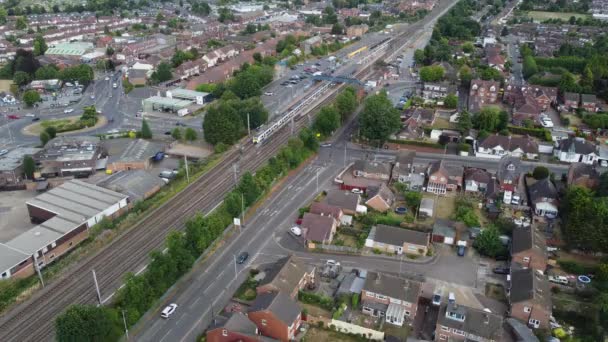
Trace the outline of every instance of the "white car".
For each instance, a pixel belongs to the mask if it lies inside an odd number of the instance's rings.
[[[109,77],[105,77],[105,81],[109,81],[110,78]]]
[[[74,109],[65,109],[64,112],[66,114],[74,112]]]
[[[35,117],[35,114],[31,113],[27,113],[29,114],[25,114],[25,117]]]
[[[5,149],[1,149],[3,150],[0,150],[0,156],[7,154],[9,151]]]
[[[352,193],[357,194],[363,194],[363,191],[361,189],[355,188],[351,190]]]
[[[545,127],[546,128],[552,128],[555,126],[550,118],[541,118],[541,126]]]
[[[600,166],[603,167],[608,167],[608,161],[604,160],[603,159],[600,163]]]
[[[301,236],[301,229],[299,227],[295,226],[291,228],[290,229],[291,233],[292,233],[296,236]]]
[[[273,92],[265,92],[264,95],[267,96],[273,96],[274,95]]]
[[[174,313],[177,307],[177,304],[173,303],[170,304],[162,310],[161,315],[162,318],[169,318],[170,315]]]
[[[564,276],[549,276],[548,279],[551,282],[563,285],[568,285],[568,279]]]

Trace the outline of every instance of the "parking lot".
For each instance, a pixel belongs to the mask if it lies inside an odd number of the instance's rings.
[[[0,199],[0,242],[5,242],[10,240],[31,228],[36,226],[30,222],[26,202],[38,194],[34,191],[9,191],[7,192],[2,192]]]

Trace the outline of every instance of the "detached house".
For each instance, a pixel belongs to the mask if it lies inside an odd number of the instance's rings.
[[[380,186],[368,187],[367,191],[368,199],[365,203],[367,206],[379,212],[385,212],[390,210],[395,200],[395,196],[385,183],[381,183]]]
[[[569,137],[569,138],[558,141],[555,149],[554,150],[554,156],[558,158],[561,162],[592,164],[597,161],[599,154],[596,146],[594,143],[587,141],[583,138],[577,137]]]
[[[549,216],[556,217],[558,213],[558,193],[554,185],[549,178],[542,179],[537,181],[532,178],[526,178],[529,194],[530,204],[534,211],[534,214],[540,216]]]
[[[391,172],[390,165],[383,163],[375,162],[371,162],[364,160],[357,160],[353,166],[353,175],[356,177],[360,177],[368,179],[387,181],[390,179]]]
[[[441,305],[435,330],[436,341],[470,341],[489,342],[502,341],[503,328],[502,327],[503,320],[501,316],[492,313],[462,305],[452,302]]]
[[[545,271],[547,265],[546,248],[546,239],[541,232],[531,227],[518,227],[513,230],[512,242],[511,243],[511,251],[512,263],[514,263],[520,268],[529,268],[536,270]]]
[[[514,157],[508,156],[503,156],[500,161],[497,172],[497,177],[501,191],[516,191],[522,171],[522,164],[520,159]]]
[[[483,169],[475,168],[466,168],[464,171],[464,190],[467,192],[479,192],[483,194],[486,190],[491,182],[493,182],[493,176],[487,171]]]
[[[477,112],[483,107],[489,105],[497,104],[500,101],[498,96],[500,89],[500,83],[495,81],[488,81],[477,79],[471,81],[471,84],[469,94],[469,104],[468,102],[469,111],[473,112]]]
[[[509,311],[510,316],[523,322],[532,328],[536,328],[549,329],[549,320],[552,312],[551,307],[550,288],[542,272],[528,268],[529,269],[512,269],[508,286],[508,296],[510,308]]]
[[[268,292],[281,292],[288,295],[294,300],[297,296],[299,291],[304,289],[309,283],[314,283],[315,277],[315,268],[312,266],[308,266],[295,256],[292,255],[278,260],[270,270],[266,271],[266,275],[256,288],[256,292],[260,294]]]
[[[463,170],[465,169],[460,165],[448,165],[442,160],[439,161],[431,162],[427,171],[428,177],[427,187],[426,191],[437,194],[445,194],[449,191],[456,191],[462,187]]]
[[[362,312],[374,317],[385,317],[386,323],[402,326],[406,320],[414,320],[416,313],[418,300],[421,290],[421,285],[419,282],[382,273],[376,272],[368,272],[361,294]]]
[[[365,247],[377,249],[390,253],[400,254],[426,255],[430,242],[430,234],[422,232],[379,224],[373,227],[370,231],[365,243]]]
[[[338,224],[334,218],[330,216],[319,215],[310,213],[305,213],[302,220],[301,226],[303,230],[302,234],[308,242],[314,243],[329,244],[333,240],[333,236],[335,235]]]
[[[541,109],[537,103],[535,99],[530,96],[525,96],[523,102],[515,106],[512,116],[512,120],[514,124],[523,125],[525,120],[530,120],[533,122],[538,122],[541,114]]]
[[[344,214],[349,215],[356,215],[358,212],[360,200],[360,195],[353,193],[349,191],[339,190],[331,190],[328,191],[324,201],[324,203],[340,208]]]
[[[269,292],[258,295],[248,310],[247,315],[251,321],[255,323],[262,335],[267,336],[285,342],[293,340],[301,324],[301,309],[297,302],[293,301],[288,295],[280,292]]]
[[[506,155],[508,155],[520,158],[534,159],[538,159],[539,151],[538,143],[535,140],[528,136],[520,137],[504,136],[497,134],[491,135],[482,140],[478,145],[476,156],[486,158],[499,159]]]

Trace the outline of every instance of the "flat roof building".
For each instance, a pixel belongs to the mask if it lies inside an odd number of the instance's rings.
[[[210,94],[205,92],[201,92],[187,89],[177,88],[167,91],[166,94],[167,98],[179,99],[193,102],[198,105],[202,105],[205,103],[210,102]]]
[[[0,188],[6,188],[22,184],[24,179],[23,161],[25,156],[32,156],[41,150],[39,148],[21,147],[12,150],[0,157]]]
[[[181,110],[189,107],[192,103],[192,101],[158,96],[153,96],[142,101],[143,111],[152,111],[171,112],[176,113]]]
[[[71,180],[31,200],[26,203],[31,222],[40,224],[5,243],[0,245],[0,255],[6,255],[6,258],[0,258],[1,279],[13,277],[23,278],[34,274],[36,265],[41,268],[50,263],[69,251],[80,242],[88,238],[88,229],[98,223],[105,217],[115,217],[123,213],[128,205],[128,196],[78,180]],[[19,259],[24,255],[26,259]]]
[[[106,169],[114,172],[116,171],[129,170],[146,169],[150,166],[150,162],[157,152],[162,152],[164,149],[162,144],[156,143],[148,140],[138,139],[118,138],[120,139],[110,139],[103,142],[104,148],[108,153],[108,163]]]
[[[87,42],[72,42],[70,43],[60,43],[56,44],[48,49],[45,53],[45,55],[59,55],[76,56],[80,57],[94,50],[94,46],[93,43]]]
[[[34,159],[41,164],[41,174],[45,176],[64,176],[68,175],[87,176],[93,173],[97,169],[98,161],[102,158],[105,153],[98,137],[88,136],[60,136],[51,140],[45,145],[44,149],[34,155]]]

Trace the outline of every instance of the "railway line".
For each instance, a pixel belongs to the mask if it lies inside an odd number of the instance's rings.
[[[98,252],[65,270],[63,275],[50,283],[27,301],[17,306],[0,319],[0,341],[41,341],[52,340],[54,336],[54,319],[71,304],[95,304],[97,300],[91,271],[96,270],[102,298],[106,301],[122,283],[124,275],[129,272],[138,272],[148,263],[150,251],[162,248],[168,233],[173,230],[182,230],[187,219],[199,212],[208,213],[220,203],[224,195],[233,188],[234,183],[232,166],[238,162],[241,172],[257,170],[287,142],[292,135],[288,125],[284,124],[272,131],[272,139],[262,144],[255,145],[250,138],[244,138],[241,152],[232,149],[218,165],[192,183],[172,199],[153,211],[133,227],[122,234]],[[421,28],[415,24],[406,31],[392,38],[387,48],[354,74],[357,77],[367,76],[374,61],[395,54],[394,48],[411,37],[400,38],[412,30]],[[330,85],[328,91],[315,99],[306,113],[313,113],[334,98],[343,85]],[[309,120],[294,120],[292,130],[297,131],[309,124]]]

